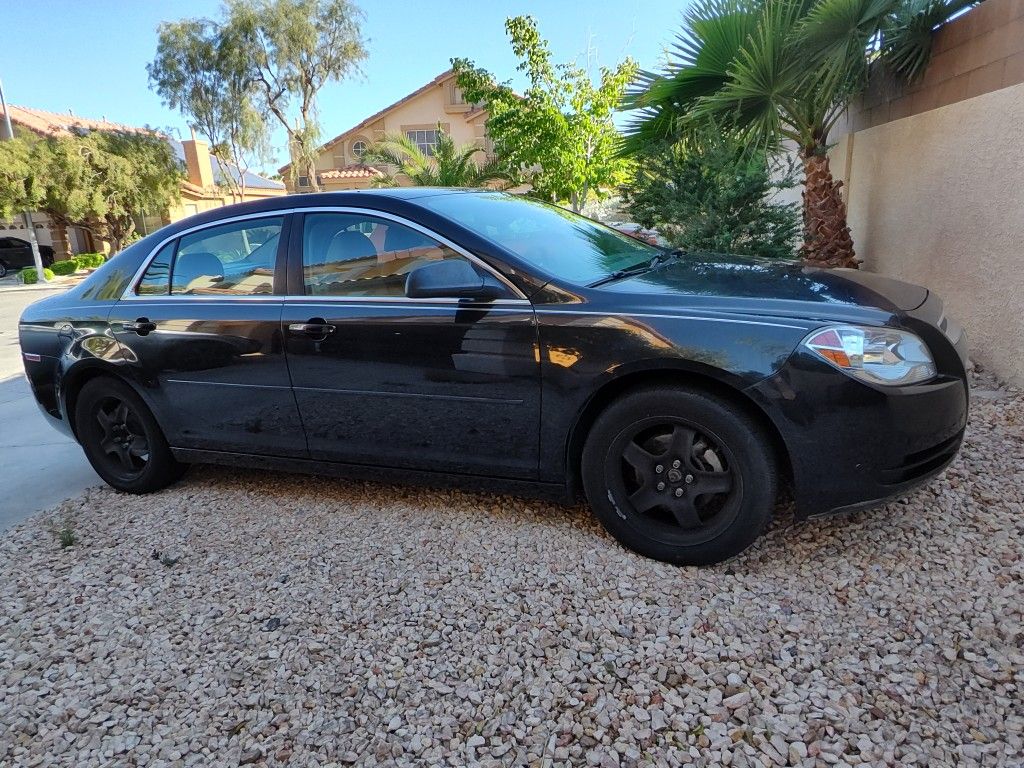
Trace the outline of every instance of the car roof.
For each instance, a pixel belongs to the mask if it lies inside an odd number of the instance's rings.
[[[460,195],[493,192],[485,189],[442,188],[426,187],[407,187],[296,194],[234,204],[209,210],[172,223],[165,234],[169,234],[201,224],[214,223],[222,219],[258,213],[272,213],[276,211],[306,208],[343,206],[364,207],[380,206],[384,210],[395,210],[410,205],[414,205],[417,200],[440,195]]]

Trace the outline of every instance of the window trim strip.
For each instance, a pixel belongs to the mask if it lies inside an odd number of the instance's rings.
[[[350,301],[362,299],[371,302],[400,303],[417,303],[436,300],[401,297],[314,297],[307,294],[261,295],[229,295],[213,297],[202,297],[183,295],[140,295],[136,293],[139,282],[156,254],[170,241],[206,229],[239,221],[262,218],[288,217],[296,214],[315,213],[342,213],[370,215],[393,221],[418,231],[449,247],[496,278],[512,292],[514,298],[498,301],[515,301],[525,304],[531,304],[526,296],[505,276],[477,256],[445,237],[418,223],[398,215],[376,209],[351,206],[312,206],[308,207],[298,207],[233,216],[197,225],[164,238],[148,254],[122,294],[120,300],[136,301],[141,300],[167,300],[194,301],[198,299],[233,300],[279,300],[297,297],[305,299],[339,299]]]

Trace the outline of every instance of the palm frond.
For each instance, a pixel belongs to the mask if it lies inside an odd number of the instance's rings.
[[[887,69],[906,81],[911,82],[918,80],[923,74],[930,59],[934,32],[937,27],[976,4],[979,0],[904,0],[888,16],[883,24],[880,57]]]

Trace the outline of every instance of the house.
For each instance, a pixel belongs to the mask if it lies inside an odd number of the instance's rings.
[[[436,144],[438,124],[458,145],[476,142],[486,151],[490,147],[486,134],[487,111],[479,106],[466,103],[457,85],[455,73],[449,69],[421,87],[328,141],[319,148],[315,166],[321,187],[325,191],[360,189],[370,187],[382,174],[376,169],[361,162],[367,147],[387,134],[405,134],[429,155]],[[279,169],[291,192],[311,191],[308,177],[299,176],[293,189],[290,164]]]
[[[244,200],[239,200],[224,184],[227,173],[237,180],[240,172],[238,168],[222,162],[210,155],[208,145],[193,135],[183,142],[168,136],[163,136],[180,162],[185,175],[180,184],[180,201],[165,211],[140,211],[136,217],[136,228],[140,235],[145,235],[169,223],[197,213],[237,202],[255,200],[286,194],[284,184],[247,171],[243,172],[246,186]],[[66,114],[9,105],[11,121],[16,131],[29,131],[43,137],[67,136],[77,131],[145,132],[150,129],[123,125],[102,119],[92,119]],[[37,212],[32,214],[39,243],[53,246],[57,259],[66,258],[76,253],[102,251],[106,248],[86,230],[75,227],[58,227],[42,213]],[[17,216],[6,228],[0,220],[0,235],[25,236],[21,218]],[[0,126],[4,122],[0,111]]]

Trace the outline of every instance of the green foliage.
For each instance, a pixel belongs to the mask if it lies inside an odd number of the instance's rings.
[[[865,88],[874,58],[905,77],[920,74],[929,57],[932,28],[974,2],[970,0],[796,0],[697,0],[686,12],[683,31],[678,35],[662,73],[642,72],[625,105],[641,111],[632,124],[625,148],[636,153],[652,141],[678,139],[712,122],[739,133],[750,146],[774,149],[785,139],[794,142],[806,156],[825,152],[828,133],[853,98]]]
[[[107,258],[105,254],[101,253],[78,253],[75,258],[81,268],[94,269],[100,267],[106,262]]]
[[[0,220],[9,220],[16,214],[26,210],[36,210],[42,198],[42,186],[36,173],[34,151],[35,141],[20,135],[12,141],[0,141]]]
[[[367,148],[363,161],[388,171],[382,186],[397,186],[396,175],[404,175],[416,186],[457,187],[480,187],[493,182],[504,182],[508,178],[498,163],[490,161],[478,167],[475,156],[482,151],[476,144],[458,145],[437,125],[437,145],[431,157],[427,155],[405,135],[397,134],[385,137]]]
[[[20,271],[18,275],[20,282],[27,285],[36,284],[39,280],[38,271],[34,268],[27,268]],[[55,273],[49,268],[44,268],[44,276],[47,280],[51,280],[55,277]]]
[[[163,211],[179,199],[182,170],[168,143],[160,137],[151,133],[91,132],[44,139],[25,135],[0,144],[0,213],[25,209],[42,210],[58,225],[82,227],[117,250],[132,240],[135,225],[133,215],[145,210]],[[11,166],[3,162],[7,157],[13,160]]]
[[[750,152],[736,141],[709,133],[701,142],[661,144],[647,149],[638,159],[633,179],[623,190],[627,210],[638,223],[657,229],[673,246],[691,250],[723,252],[775,258],[793,258],[800,226],[798,205],[770,202],[774,192],[796,185],[791,167],[774,180],[764,152]]]
[[[269,153],[267,118],[257,106],[256,71],[252,66],[246,38],[236,27],[202,19],[187,19],[179,22],[164,22],[159,26],[156,57],[147,67],[151,85],[167,106],[179,110],[210,144],[211,153],[226,164],[239,169],[239,174],[225,173],[221,176],[224,185],[241,199],[245,196],[244,173],[255,159],[264,157]]]
[[[65,549],[70,547],[77,543],[78,537],[70,523],[66,523],[56,532],[58,541],[62,549]]]
[[[329,82],[337,82],[359,72],[360,65],[368,56],[361,29],[365,17],[361,10],[349,0],[228,0],[224,28],[242,40],[251,68],[259,109],[277,119],[287,132],[291,162],[290,172],[293,180],[299,175],[309,176],[310,184],[317,190],[315,164],[320,136],[316,100],[320,89]]]
[[[78,260],[74,258],[69,259],[54,261],[51,266],[51,270],[54,275],[62,276],[67,275],[74,274],[80,267]]]
[[[602,67],[596,85],[586,70],[573,63],[553,64],[547,42],[540,37],[535,20],[527,15],[507,19],[506,27],[514,53],[519,60],[518,70],[526,75],[530,84],[522,95],[515,93],[508,83],[500,83],[488,72],[466,59],[452,59],[458,84],[467,102],[480,103],[488,110],[488,132],[498,157],[518,173],[529,174],[536,195],[551,200],[569,200],[574,210],[580,211],[592,195],[602,196],[606,190],[622,183],[628,176],[629,162],[617,154],[619,136],[611,119],[628,85],[637,73],[637,65],[629,58],[612,68]]]

